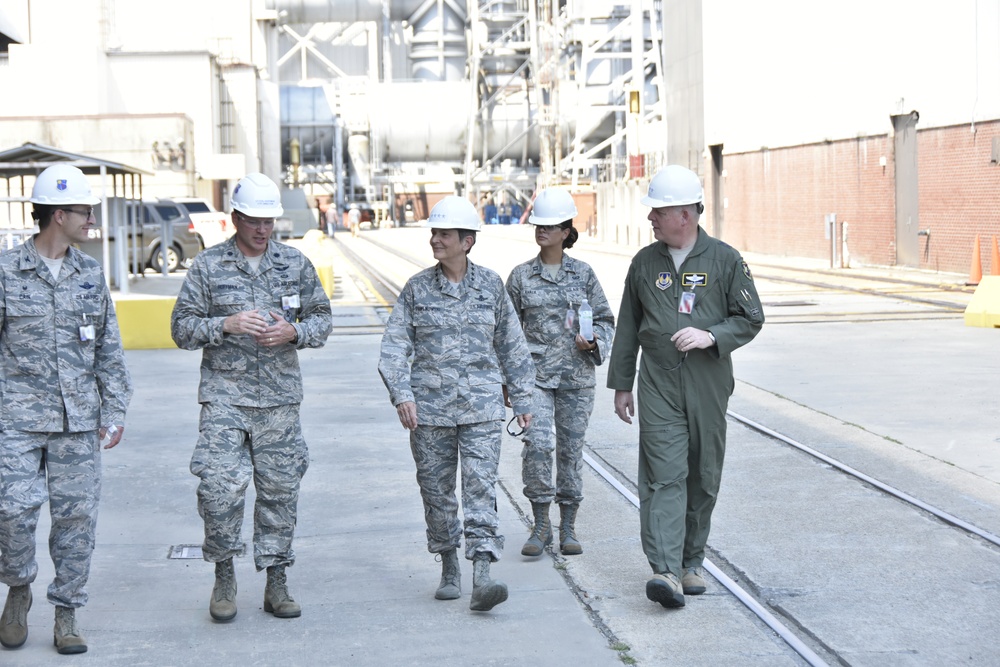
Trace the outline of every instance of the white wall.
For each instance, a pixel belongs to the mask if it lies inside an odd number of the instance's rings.
[[[213,117],[213,93],[218,84],[213,78],[212,64],[208,52],[176,54],[127,54],[113,55],[108,58],[109,83],[107,91],[111,112],[118,114],[182,114],[192,119],[193,145],[186,146],[194,159],[194,167],[217,151],[215,137],[217,130]],[[176,147],[177,137],[157,137],[158,142],[170,141]]]
[[[724,144],[726,153],[888,132],[890,114],[919,110],[921,127],[952,125],[1000,117],[1000,0],[957,0],[948,3],[925,0],[844,0],[824,3],[798,0],[703,0],[706,138],[707,145]]]
[[[240,62],[250,62],[252,58],[251,46],[252,32],[251,2],[247,0],[171,0],[167,2],[151,2],[147,0],[114,0],[116,36],[122,51],[170,51],[174,52],[210,50]]]
[[[259,135],[264,135],[266,170],[275,178],[280,167],[279,128],[274,92],[266,91],[265,104],[258,104],[257,76],[267,79],[266,24],[255,20],[264,8],[264,0],[173,0],[167,3],[152,3],[147,0],[31,0],[24,2],[1,0],[0,14],[18,24],[26,24],[30,8],[30,44],[11,44],[7,66],[0,69],[0,123],[25,128],[12,119],[43,119],[45,123],[28,125],[38,133],[21,134],[0,129],[0,138],[15,139],[0,144],[0,150],[29,141],[52,144],[71,151],[107,156],[106,138],[67,134],[83,125],[58,120],[86,116],[122,117],[123,142],[137,155],[121,162],[149,170],[152,142],[176,144],[183,138],[187,151],[185,189],[192,191],[198,163],[219,164],[219,72],[214,57],[225,66],[233,100],[236,129],[235,146],[247,167],[232,178],[260,169]],[[126,115],[179,115],[190,120],[184,131],[171,136],[132,137],[133,133],[162,127],[154,123],[128,124]],[[177,188],[179,175],[162,170],[145,184],[157,190],[159,177],[165,187]],[[257,109],[266,111],[262,120]]]

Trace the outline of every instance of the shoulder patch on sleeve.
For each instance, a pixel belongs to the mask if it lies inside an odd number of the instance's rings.
[[[753,280],[749,267],[745,260],[741,260],[742,269],[743,273],[749,280]]]

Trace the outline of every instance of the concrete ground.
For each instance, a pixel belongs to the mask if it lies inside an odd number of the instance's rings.
[[[88,605],[78,615],[91,651],[76,657],[57,656],[51,642],[52,608],[43,597],[53,571],[46,552],[47,518],[39,527],[39,572],[27,645],[16,651],[0,650],[1,665],[57,665],[68,661],[104,665],[492,665],[561,664],[795,665],[803,663],[712,579],[707,592],[676,613],[647,602],[642,589],[649,572],[638,543],[638,513],[608,485],[589,472],[580,523],[584,556],[525,558],[518,553],[528,531],[520,488],[520,443],[507,438],[502,456],[498,506],[507,547],[493,574],[510,586],[510,600],[487,614],[468,611],[472,564],[463,562],[463,598],[445,603],[432,598],[441,568],[426,551],[422,510],[407,440],[375,370],[379,334],[332,335],[325,348],[301,352],[306,391],[301,418],[312,458],[300,499],[296,565],[289,572],[289,588],[304,608],[301,619],[279,620],[262,611],[263,578],[247,556],[237,560],[240,615],[230,624],[212,623],[207,610],[213,567],[198,558],[170,558],[170,552],[200,545],[202,529],[195,502],[196,479],[187,470],[197,431],[198,352],[144,349],[126,352],[136,389],[121,446],[104,454],[104,488]],[[855,483],[831,477],[817,466],[731,423],[727,469],[710,545],[724,567],[814,633],[818,647],[857,665],[987,664],[998,648],[988,629],[997,601],[997,552]],[[771,329],[739,354],[733,408],[796,436],[838,449],[857,467],[867,467],[914,491],[929,489],[931,500],[998,532],[995,446],[1000,433],[994,399],[1000,391],[996,331],[968,328],[954,320]],[[625,479],[633,475],[637,433],[614,418],[608,392],[600,391],[588,438],[595,452]],[[181,277],[142,280],[150,293],[176,293]],[[926,582],[895,565],[918,561]],[[243,531],[250,544],[250,510]]]

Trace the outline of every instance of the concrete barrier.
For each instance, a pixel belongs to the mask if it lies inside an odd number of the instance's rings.
[[[315,268],[328,298],[332,298],[335,284],[333,240],[328,237],[321,231],[317,229],[311,229],[300,239],[292,239],[285,241],[286,244],[298,249],[311,261]]]
[[[1000,274],[982,277],[964,313],[964,321],[967,326],[974,326],[1000,328]]]
[[[167,349],[176,347],[170,335],[170,318],[176,297],[132,294],[114,296],[115,303],[124,349]],[[332,298],[334,287],[334,258],[333,241],[319,230],[311,230],[302,238],[284,242],[298,249],[313,263],[328,298]]]

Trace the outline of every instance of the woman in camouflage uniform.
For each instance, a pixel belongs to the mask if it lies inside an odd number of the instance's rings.
[[[560,548],[564,555],[582,554],[582,546],[575,536],[575,519],[582,497],[582,456],[585,434],[594,403],[595,389],[595,369],[609,352],[614,330],[614,317],[596,275],[588,264],[565,255],[564,250],[573,246],[579,235],[571,224],[577,210],[569,191],[550,187],[537,196],[528,222],[535,225],[535,239],[540,248],[539,256],[514,268],[507,282],[507,289],[519,317],[536,367],[534,425],[524,438],[522,473],[525,495],[531,503],[534,516],[534,529],[521,551],[524,556],[539,556],[553,538],[549,515],[550,504],[555,500],[560,506]],[[593,341],[580,336],[576,315],[583,299],[593,308]],[[553,451],[556,457],[556,483],[551,480]]]
[[[505,538],[499,534],[495,487],[502,439],[505,397],[508,391],[519,427],[526,429],[531,425],[532,381],[536,375],[524,337],[498,274],[467,259],[481,224],[475,207],[465,198],[450,194],[435,205],[426,224],[431,230],[431,246],[437,264],[412,276],[405,285],[385,326],[378,369],[403,427],[410,431],[410,443],[425,511],[428,551],[441,555],[442,575],[435,599],[452,600],[461,597],[460,569],[457,551],[464,534],[466,558],[473,561],[473,589],[470,609],[485,612],[508,599],[507,585],[490,577],[490,564],[500,559]],[[461,469],[463,521],[459,520],[455,481]]]

